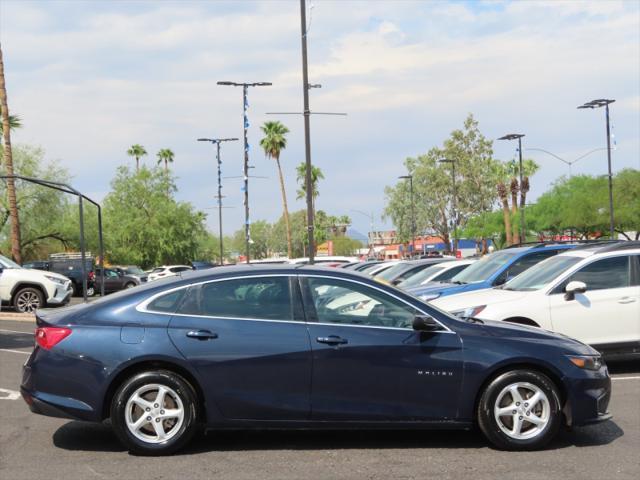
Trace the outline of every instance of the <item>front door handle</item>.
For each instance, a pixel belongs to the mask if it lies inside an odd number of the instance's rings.
[[[631,297],[623,297],[618,300],[618,303],[622,304],[626,304],[635,302],[636,300],[635,298]]]
[[[195,338],[199,340],[203,340],[216,339],[218,338],[218,334],[210,331],[208,330],[192,330],[194,331],[190,331],[185,335],[190,338]]]
[[[346,344],[348,343],[348,340],[335,335],[331,335],[327,337],[317,337],[317,342],[331,345]]]

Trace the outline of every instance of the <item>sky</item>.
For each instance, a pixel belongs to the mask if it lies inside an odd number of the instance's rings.
[[[490,2],[307,0],[309,81],[323,86],[309,92],[312,112],[346,112],[347,116],[313,116],[311,120],[312,162],[325,172],[316,206],[331,214],[351,216],[354,229],[365,234],[369,229],[372,214],[375,230],[392,227],[381,216],[385,205],[384,188],[405,173],[402,161],[440,145],[454,129],[461,128],[467,113],[473,113],[483,134],[492,140],[508,133],[524,133],[523,151],[542,166],[531,182],[532,202],[569,168],[555,157],[526,148],[545,149],[569,161],[606,144],[604,110],[577,110],[576,106],[596,98],[612,98],[611,118],[615,140],[613,172],[626,167],[640,168],[640,1],[536,1]],[[220,79],[241,82],[269,81],[274,86],[249,89],[249,138],[252,175],[249,188],[251,219],[275,221],[283,212],[276,166],[259,149],[261,123],[280,119],[290,130],[287,147],[281,156],[290,210],[304,209],[304,200],[296,200],[296,166],[305,159],[302,115],[266,115],[270,112],[302,112],[302,82],[299,1],[127,1],[0,0],[0,31],[10,112],[21,116],[24,127],[13,133],[12,142],[42,146],[48,160],[56,160],[71,172],[73,186],[100,201],[104,197],[118,165],[135,165],[125,152],[133,143],[143,144],[149,153],[143,163],[154,165],[158,149],[173,149],[179,198],[208,213],[208,228],[217,232],[215,153],[211,145],[195,141],[200,137],[242,137],[242,89],[215,85]],[[231,233],[244,225],[240,178],[224,179],[224,233]],[[241,141],[222,146],[223,176],[241,176],[243,156]],[[606,151],[600,150],[575,163],[572,172],[599,175],[607,173]],[[516,155],[515,142],[494,142],[494,157],[508,161]]]

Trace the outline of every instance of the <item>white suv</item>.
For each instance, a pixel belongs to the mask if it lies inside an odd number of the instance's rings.
[[[579,247],[550,258],[536,265],[502,286],[491,289],[454,295],[434,300],[431,304],[462,317],[474,317],[483,320],[500,320],[536,326],[562,333],[592,345],[610,358],[617,356],[640,356],[640,242],[622,242],[598,246]]]
[[[158,279],[177,275],[181,272],[186,271],[191,271],[194,269],[190,266],[182,265],[175,265],[171,266],[162,266],[154,268],[148,275],[148,281],[150,282]]]
[[[24,268],[0,254],[0,299],[3,304],[12,305],[18,313],[30,313],[39,308],[66,304],[69,300],[73,290],[71,280],[57,273]]]

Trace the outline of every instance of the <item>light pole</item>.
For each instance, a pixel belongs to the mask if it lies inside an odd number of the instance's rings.
[[[412,242],[412,254],[415,254],[415,246],[416,226],[414,204],[413,176],[411,173],[407,175],[399,176],[399,179],[409,179],[410,189],[411,224]]]
[[[561,161],[569,166],[569,177],[573,176],[571,168],[573,164],[574,164],[580,160],[593,153],[599,151],[607,149],[603,147],[600,148],[594,149],[578,157],[573,160],[569,161],[549,151],[543,149],[537,148],[528,148],[525,150],[532,151],[537,151],[545,153],[552,156]]]
[[[373,212],[369,214],[363,211],[355,209],[351,209],[352,211],[360,214],[370,219],[370,232],[373,233],[374,229],[374,216]],[[370,236],[368,234],[368,241],[370,248],[373,244]]]
[[[248,185],[249,173],[248,175],[249,163],[249,147],[247,135],[249,124],[247,115],[248,101],[248,88],[259,86],[272,86],[271,82],[240,83],[228,81],[218,81],[216,84],[226,86],[241,86],[243,89],[243,125],[244,155],[243,172],[244,184],[243,188],[244,194],[245,220],[245,247],[246,263],[250,263],[250,223],[249,208]]]
[[[233,141],[237,141],[239,138],[220,138],[216,139],[206,138],[198,138],[197,141],[211,142],[211,143],[216,145],[217,172],[218,190],[217,198],[218,202],[219,220],[219,235],[220,257],[220,265],[224,265],[223,235],[222,218],[222,194],[221,171],[220,145],[222,142]]]
[[[608,162],[608,177],[609,199],[610,225],[610,238],[614,240],[614,212],[613,201],[612,178],[611,150],[610,139],[610,126],[609,105],[616,101],[613,99],[596,99],[577,107],[579,109],[591,109],[605,107],[606,117],[607,152]]]
[[[523,177],[522,141],[520,140],[526,135],[522,134],[508,134],[504,136],[499,138],[498,140],[518,140],[519,164],[519,184],[521,192],[521,199],[522,197]],[[526,242],[525,204],[520,205],[520,242],[522,243]]]
[[[457,257],[458,245],[457,227],[458,223],[457,204],[456,176],[455,171],[455,167],[456,161],[452,159],[445,159],[447,158],[438,160],[439,163],[451,163],[452,187],[453,194],[452,197],[452,201],[454,221],[454,234],[453,249],[454,257]]]

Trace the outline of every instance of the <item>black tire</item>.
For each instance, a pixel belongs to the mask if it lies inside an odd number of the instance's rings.
[[[134,287],[137,285],[133,282],[129,282],[124,285],[125,290],[126,289],[129,289]]]
[[[493,379],[486,387],[483,392],[478,405],[477,416],[479,427],[490,442],[501,450],[534,450],[542,448],[557,434],[562,422],[562,416],[559,390],[555,383],[545,375],[535,370],[513,370],[502,374]],[[538,389],[546,396],[547,404],[543,401],[536,404],[536,408],[547,413],[539,416],[547,419],[545,425],[535,425],[526,418],[534,419],[532,409],[527,409],[526,397],[528,390],[526,386],[518,391],[524,395],[521,402],[515,403],[516,399],[509,393],[503,394],[509,387],[515,385],[531,385],[533,389]],[[503,414],[500,424],[494,410],[501,394],[502,402],[507,399],[507,404],[513,401],[513,405],[508,405],[502,408],[509,408],[514,413],[511,424],[515,429],[514,422],[524,419],[522,430],[525,436],[530,432],[531,438],[515,438],[514,429],[509,435],[502,429],[509,428],[509,414]]]
[[[198,429],[197,418],[197,396],[192,386],[181,376],[171,371],[165,370],[157,370],[138,373],[124,381],[115,394],[111,406],[111,420],[112,426],[118,438],[131,453],[141,455],[166,455],[174,453],[185,446],[191,439]],[[160,385],[168,388],[179,397],[184,411],[182,423],[170,427],[168,440],[160,442],[145,441],[135,435],[127,425],[127,404],[135,392],[148,387],[152,389],[154,385]],[[145,422],[145,427],[150,434],[154,435],[152,428],[154,426],[153,421]],[[156,410],[152,410],[149,415],[165,411],[159,408],[169,408],[173,406],[160,405]],[[142,414],[137,419],[148,414],[141,410]],[[174,402],[173,408],[179,408],[178,404]],[[141,407],[133,405],[133,411]],[[161,420],[161,425],[165,424],[165,420]],[[151,404],[151,408],[158,404]]]
[[[38,308],[42,308],[46,307],[45,297],[40,289],[33,287],[23,287],[16,291],[13,297],[13,306],[16,312],[21,313],[32,313]]]

